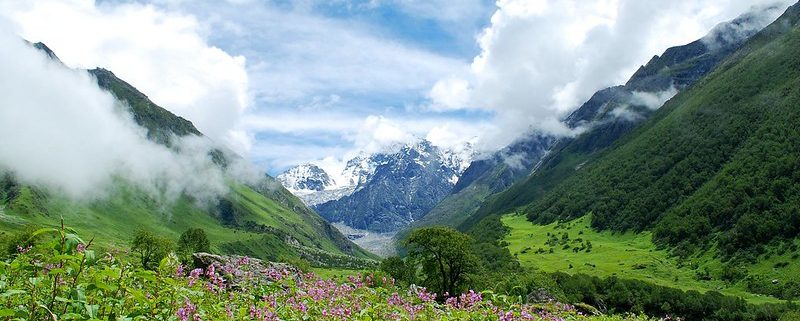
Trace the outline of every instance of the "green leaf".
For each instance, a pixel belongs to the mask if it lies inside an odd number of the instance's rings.
[[[85,250],[84,255],[85,260],[87,265],[91,265],[95,263],[97,261],[96,252],[92,250]]]
[[[103,291],[112,292],[117,290],[115,289],[119,288],[115,285],[109,284],[101,280],[97,280],[94,284],[97,288],[103,290]]]
[[[31,234],[31,238],[44,234],[49,233],[59,233],[59,230],[55,228],[44,228],[37,230],[32,233]]]
[[[23,294],[27,293],[27,291],[21,290],[15,290],[11,289],[13,290],[9,290],[1,294],[0,293],[0,297],[9,297],[15,295]]]
[[[86,310],[89,317],[93,319],[96,318],[97,311],[99,310],[99,305],[95,305],[97,304],[93,305],[86,305],[84,306]]]

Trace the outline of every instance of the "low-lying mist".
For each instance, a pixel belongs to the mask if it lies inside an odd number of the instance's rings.
[[[243,177],[258,174],[239,161],[229,167],[230,174],[214,164],[208,153],[215,144],[205,137],[191,136],[174,139],[175,147],[171,149],[146,139],[146,130],[135,123],[125,107],[109,93],[99,88],[89,73],[82,70],[73,70],[52,59],[9,32],[0,31],[0,62],[0,128],[0,172],[9,172],[21,183],[31,185],[78,200],[89,201],[107,197],[114,189],[119,179],[137,186],[158,200],[171,201],[184,194],[190,195],[199,201],[212,201],[229,191],[225,180],[232,174]]]

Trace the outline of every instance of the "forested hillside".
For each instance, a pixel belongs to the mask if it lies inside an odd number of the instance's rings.
[[[651,120],[618,143],[616,147],[595,161],[587,163],[573,175],[523,209],[534,222],[544,222],[574,218],[593,213],[592,225],[598,229],[635,230],[654,229],[657,240],[686,249],[716,239],[720,251],[726,255],[751,251],[775,239],[793,239],[798,233],[800,217],[797,206],[800,189],[800,169],[797,156],[798,136],[797,124],[800,102],[800,31],[797,27],[800,19],[800,5],[795,5],[780,19],[754,38],[706,78],[668,102]]]

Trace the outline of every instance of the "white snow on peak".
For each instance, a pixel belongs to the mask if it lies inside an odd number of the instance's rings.
[[[426,140],[420,140],[414,143],[398,148],[392,153],[385,153],[367,154],[362,152],[357,156],[347,161],[340,173],[327,173],[318,166],[313,164],[305,164],[294,167],[281,174],[277,177],[284,187],[297,196],[308,206],[312,206],[339,199],[355,192],[367,184],[374,174],[377,168],[388,163],[393,158],[399,158],[414,155],[413,161],[422,166],[427,166],[438,163],[454,171],[456,174],[448,178],[448,184],[455,185],[461,175],[465,171],[477,153],[469,142],[454,148],[445,148],[434,146]],[[436,156],[435,160],[431,159],[432,153]]]

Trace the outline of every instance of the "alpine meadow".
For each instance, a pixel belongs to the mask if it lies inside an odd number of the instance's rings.
[[[0,0],[0,239],[0,320],[176,320],[283,320],[800,321],[800,157],[800,3],[795,0],[612,0],[302,1]]]

